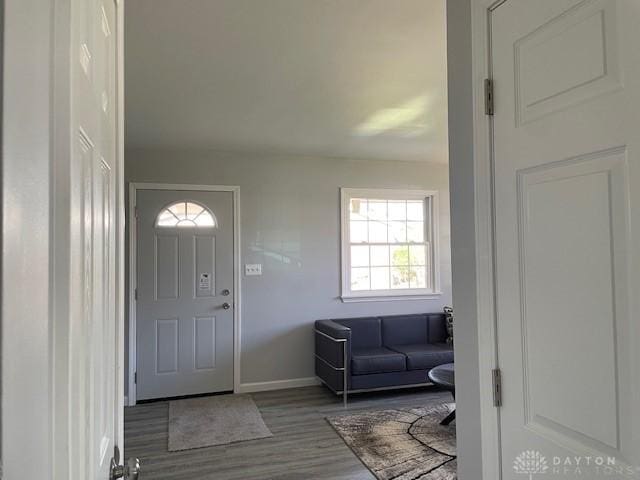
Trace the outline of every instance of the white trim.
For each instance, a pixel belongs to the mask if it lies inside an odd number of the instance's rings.
[[[344,303],[357,302],[415,300],[433,299],[441,296],[440,263],[440,230],[439,225],[440,217],[439,194],[438,190],[409,190],[378,188],[353,188],[341,187],[340,192],[340,213],[341,223],[340,242],[341,256],[340,260],[341,276],[341,299]],[[431,251],[431,271],[433,290],[425,289],[419,289],[363,291],[351,291],[349,287],[350,283],[350,251],[348,247],[349,217],[349,200],[354,197],[376,198],[383,200],[422,200],[429,198],[430,215]]]
[[[340,297],[343,303],[353,303],[374,302],[397,301],[426,300],[436,299],[442,296],[442,292],[431,292],[433,293],[425,294],[389,295],[344,295]]]
[[[475,245],[479,372],[482,451],[482,479],[502,479],[499,409],[494,407],[491,374],[492,369],[498,368],[497,337],[496,324],[494,263],[495,259],[494,228],[493,168],[492,153],[492,120],[484,112],[484,79],[491,78],[491,46],[490,15],[493,10],[503,4],[505,0],[476,0],[471,2],[472,40],[473,119],[474,184],[475,196]]]
[[[127,381],[128,385],[127,406],[136,406],[137,390],[135,380],[135,373],[137,369],[137,324],[136,319],[137,303],[135,297],[135,291],[137,283],[137,250],[136,246],[137,240],[136,204],[136,185],[130,182],[129,189],[129,214],[127,218],[127,223],[129,227],[129,254],[128,258],[129,274],[128,293],[129,301],[128,336],[129,343],[128,348],[128,364]]]
[[[164,190],[187,191],[200,191],[223,192],[234,192],[239,191],[240,187],[238,186],[221,185],[183,184],[156,183],[146,182],[136,182],[129,184],[134,186],[139,190]]]
[[[136,245],[137,241],[136,206],[137,190],[205,191],[214,192],[233,192],[233,228],[234,242],[233,246],[234,254],[234,290],[235,294],[234,305],[234,356],[233,363],[234,393],[238,393],[241,389],[240,379],[241,359],[241,326],[242,302],[241,279],[241,264],[240,193],[240,186],[215,185],[166,184],[160,183],[138,183],[132,182],[129,186],[129,214],[128,218],[129,232],[129,351],[128,391],[127,405],[132,406],[136,404],[136,385],[134,381],[134,375],[137,369],[136,344],[136,316],[137,302],[135,298],[135,292],[137,281],[137,256]]]
[[[55,2],[55,43],[58,47],[53,58],[55,83],[59,86],[55,89],[52,114],[56,120],[53,125],[54,134],[53,145],[53,185],[52,197],[54,201],[52,210],[53,240],[52,251],[56,252],[51,261],[55,281],[53,285],[54,295],[52,318],[53,330],[53,360],[51,364],[53,373],[54,413],[55,417],[52,436],[53,468],[53,478],[64,478],[69,476],[70,469],[76,466],[71,458],[80,456],[67,441],[73,428],[68,406],[72,399],[71,376],[69,365],[72,325],[71,315],[74,305],[70,289],[71,243],[72,235],[70,207],[72,200],[72,141],[71,100],[72,96],[71,77],[71,59],[69,53],[71,49],[71,5],[67,2]]]
[[[124,436],[124,406],[129,404],[124,394],[125,364],[125,354],[126,350],[125,339],[126,255],[126,213],[125,194],[126,190],[125,175],[125,120],[124,115],[125,109],[124,96],[125,92],[124,77],[124,0],[115,0],[116,6],[116,32],[117,78],[116,95],[117,127],[117,150],[116,154],[117,162],[116,213],[116,259],[117,263],[116,272],[116,312],[118,343],[117,350],[118,368],[116,374],[116,436],[115,440],[124,456],[125,451]]]
[[[361,188],[341,187],[340,189],[343,194],[345,193],[356,197],[360,196],[366,198],[373,198],[381,200],[417,200],[438,194],[438,190],[406,189],[374,188]]]
[[[316,377],[307,377],[303,378],[298,378],[292,379],[261,382],[256,382],[240,384],[239,388],[236,391],[236,393],[251,393],[265,391],[269,391],[296,388],[320,385],[321,381]]]

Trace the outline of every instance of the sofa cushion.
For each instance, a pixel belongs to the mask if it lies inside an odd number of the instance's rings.
[[[389,348],[402,354],[406,355],[407,370],[427,370],[439,365],[454,362],[454,355],[453,350],[449,345],[443,344],[412,344],[410,345],[400,345],[390,346]]]
[[[382,317],[382,338],[384,346],[428,343],[427,315],[423,314],[414,314],[410,315],[402,315]]]
[[[374,348],[382,346],[381,329],[381,322],[379,318],[375,317],[370,317],[366,318],[353,318],[334,320],[334,321],[351,329],[351,346],[352,350],[362,348]]]
[[[356,375],[405,371],[406,367],[405,355],[382,347],[376,348],[363,348],[352,350],[351,374]]]

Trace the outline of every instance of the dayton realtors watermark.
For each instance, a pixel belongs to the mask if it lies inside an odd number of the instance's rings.
[[[534,450],[526,450],[516,457],[513,463],[513,468],[516,473],[528,476],[529,480],[534,480],[535,476],[543,475],[556,476],[572,476],[583,475],[607,477],[625,475],[631,477],[638,475],[640,468],[623,465],[614,457],[594,456],[555,456],[547,457]]]

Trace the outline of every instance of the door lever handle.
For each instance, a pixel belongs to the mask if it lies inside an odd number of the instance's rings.
[[[225,310],[229,310],[231,307],[231,305],[227,302],[226,302],[222,304],[222,308]]]
[[[116,480],[121,478],[125,480],[138,480],[141,471],[140,462],[137,458],[129,458],[126,465],[119,465],[120,459],[120,451],[118,445],[114,449],[114,456],[111,460],[109,479],[112,480]]]

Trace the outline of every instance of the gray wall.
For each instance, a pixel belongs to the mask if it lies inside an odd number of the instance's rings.
[[[451,302],[448,166],[444,164],[408,162],[391,162],[297,157],[247,155],[213,152],[131,150],[126,152],[126,181],[137,182],[236,185],[241,186],[242,263],[263,263],[263,276],[243,278],[241,383],[250,383],[314,377],[313,321],[320,318],[399,313],[440,311],[442,306]],[[340,240],[339,187],[362,187],[433,189],[440,191],[441,281],[444,294],[436,300],[375,302],[343,304],[340,300]],[[291,258],[290,264],[277,259],[282,255]]]
[[[475,206],[473,132],[473,101],[471,33],[471,5],[469,0],[448,0],[447,7],[449,118],[449,137],[451,192],[451,211],[453,289],[453,299],[456,318],[454,329],[455,341],[457,420],[458,473],[460,480],[479,480],[482,476],[482,455],[480,412],[480,394],[478,360],[478,343],[475,240]],[[489,378],[488,372],[483,378]]]

